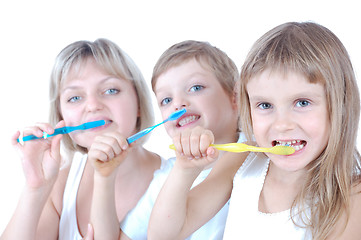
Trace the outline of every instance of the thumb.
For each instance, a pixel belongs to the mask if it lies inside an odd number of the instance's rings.
[[[216,161],[219,155],[219,151],[216,148],[212,147],[208,147],[207,150],[207,158],[209,162],[213,162]]]
[[[60,134],[56,136],[55,136],[50,140],[52,141],[51,148],[51,156],[55,159],[60,159],[60,142],[62,138],[62,135]],[[56,124],[56,128],[60,128],[65,126],[65,122],[62,120]]]

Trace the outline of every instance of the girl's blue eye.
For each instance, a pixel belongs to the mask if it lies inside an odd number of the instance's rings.
[[[266,102],[258,104],[258,107],[262,109],[269,109],[273,106],[269,103]]]
[[[200,85],[195,85],[191,87],[190,90],[192,92],[194,92],[202,90],[204,87]]]
[[[300,100],[296,102],[296,106],[301,107],[305,107],[309,105],[311,103],[309,101],[305,100]]]
[[[74,96],[70,98],[69,97],[68,102],[72,102],[73,103],[78,101],[82,98],[79,96]]]
[[[162,106],[170,103],[172,99],[168,97],[167,98],[163,98],[165,99],[161,100],[160,105],[161,103],[161,107]]]
[[[120,92],[118,89],[109,89],[104,92],[107,94],[112,95],[116,94]]]

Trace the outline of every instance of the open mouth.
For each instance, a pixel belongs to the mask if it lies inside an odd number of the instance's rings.
[[[190,115],[185,117],[184,117],[179,120],[177,124],[177,127],[182,127],[193,122],[198,120],[200,117],[201,116],[194,115]]]
[[[304,148],[307,144],[307,142],[303,140],[299,140],[285,141],[276,141],[276,140],[272,142],[272,146],[290,146],[294,148],[296,152]]]

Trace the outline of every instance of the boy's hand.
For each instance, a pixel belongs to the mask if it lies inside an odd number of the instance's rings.
[[[45,186],[53,186],[58,175],[61,161],[60,150],[60,142],[63,135],[57,135],[53,137],[46,139],[33,140],[25,142],[21,144],[16,141],[21,136],[19,131],[12,136],[12,143],[21,155],[22,164],[27,185],[29,187],[33,189],[38,189]],[[44,132],[50,135],[50,134],[54,133],[54,128],[46,123],[39,123],[34,126],[25,128],[22,135],[26,136],[31,134],[41,138]],[[65,126],[64,121],[60,121],[56,126],[56,128]]]
[[[102,176],[107,177],[113,173],[118,167],[127,155],[127,150],[129,146],[125,138],[118,133],[108,133],[104,135],[97,136],[92,144],[88,153],[88,158],[92,164],[96,172]]]
[[[200,127],[196,127],[192,129],[187,129],[179,133],[173,137],[173,142],[176,149],[177,162],[175,163],[185,169],[190,168],[196,168],[199,170],[203,170],[206,166],[215,161],[218,157],[218,150],[210,146],[214,141],[214,136],[212,132],[208,130],[204,129]]]

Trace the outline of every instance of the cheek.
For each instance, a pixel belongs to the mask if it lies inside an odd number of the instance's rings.
[[[260,118],[256,116],[252,115],[252,125],[254,137],[255,137],[257,142],[261,143],[264,136],[266,136],[267,126],[268,126],[267,119],[268,118]]]

